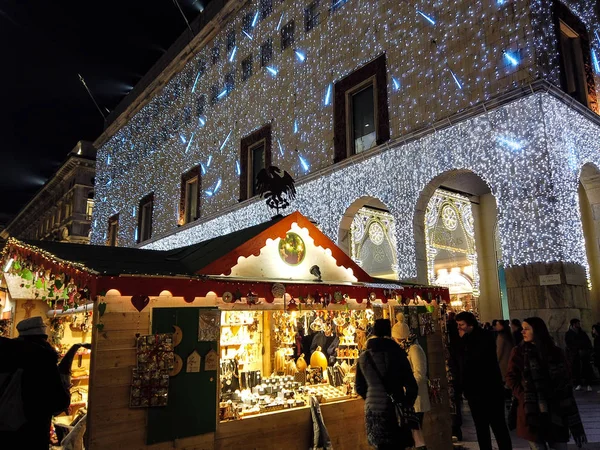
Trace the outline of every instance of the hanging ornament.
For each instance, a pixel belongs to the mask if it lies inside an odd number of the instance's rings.
[[[232,303],[233,301],[233,294],[230,292],[227,291],[223,293],[222,298],[223,302],[228,303]]]
[[[144,295],[139,294],[137,295],[132,296],[131,301],[132,305],[140,312],[148,305],[150,300],[149,297]]]
[[[274,298],[283,298],[283,297],[285,293],[285,287],[283,284],[279,283],[275,283],[272,287],[271,292]]]

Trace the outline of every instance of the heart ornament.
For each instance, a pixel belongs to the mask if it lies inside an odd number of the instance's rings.
[[[132,296],[131,301],[132,305],[140,312],[148,305],[150,300],[148,296],[140,294]]]

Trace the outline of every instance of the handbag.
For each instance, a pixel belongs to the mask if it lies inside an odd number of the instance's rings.
[[[413,406],[409,406],[403,405],[401,401],[397,400],[388,385],[379,371],[369,350],[366,350],[366,358],[384,387],[386,394],[392,403],[394,407],[398,424],[402,428],[407,428],[416,430],[420,428],[420,421]]]

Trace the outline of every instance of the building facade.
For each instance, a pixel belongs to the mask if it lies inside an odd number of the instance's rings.
[[[425,283],[464,283],[470,304],[457,297],[457,307],[476,307],[482,318],[542,316],[554,332],[565,333],[570,317],[582,317],[585,325],[599,318],[600,254],[598,248],[600,225],[600,138],[600,123],[597,87],[600,83],[600,30],[597,6],[593,1],[507,0],[416,2],[340,0],[230,0],[222,9],[99,137],[96,191],[92,243],[163,249],[179,247],[262,222],[272,214],[255,194],[255,176],[262,167],[275,165],[296,177],[298,196],[292,206],[316,221],[322,230],[365,267],[381,275]]]
[[[68,155],[66,160],[57,171],[25,206],[0,234],[3,239],[14,237],[19,239],[46,240],[75,243],[89,243],[92,212],[94,204],[95,163],[96,151],[90,142],[80,141]]]

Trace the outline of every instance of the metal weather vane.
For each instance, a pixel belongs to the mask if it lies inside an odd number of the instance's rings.
[[[266,198],[266,203],[269,208],[275,209],[278,215],[280,209],[283,210],[289,206],[291,200],[295,199],[296,193],[295,186],[295,182],[291,175],[286,171],[282,170],[275,166],[269,166],[268,168],[264,168],[257,174],[257,190],[261,198]]]

